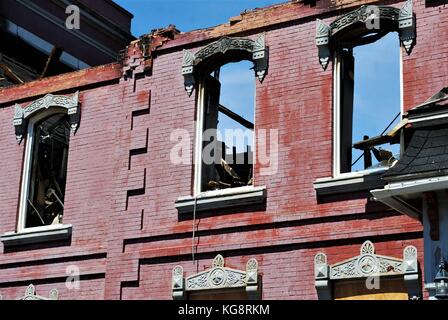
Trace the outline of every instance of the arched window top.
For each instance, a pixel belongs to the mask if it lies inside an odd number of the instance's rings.
[[[201,49],[197,52],[193,53],[187,50],[183,51],[182,75],[184,76],[184,81],[185,89],[190,97],[196,83],[196,77],[201,74],[205,74],[209,73],[220,66],[229,62],[235,62],[243,60],[251,60],[254,64],[254,69],[256,77],[262,82],[267,74],[268,66],[268,48],[265,44],[265,35],[261,34],[254,40],[247,38],[237,38],[223,37]]]
[[[75,133],[79,125],[80,116],[79,95],[77,91],[74,95],[70,96],[48,94],[45,96],[33,102],[25,108],[18,104],[15,105],[15,111],[13,123],[15,128],[16,135],[16,139],[19,144],[22,140],[23,136],[26,132],[29,119],[43,111],[44,111],[50,108],[62,108],[70,117],[70,123],[72,132]]]
[[[340,17],[329,25],[325,24],[322,20],[317,19],[316,32],[316,44],[319,50],[319,61],[324,70],[326,69],[332,52],[339,47],[349,47],[372,42],[383,36],[388,32],[395,31],[399,33],[400,40],[407,53],[410,54],[415,43],[415,18],[413,14],[412,4],[412,0],[407,0],[401,9],[389,6],[364,5]]]

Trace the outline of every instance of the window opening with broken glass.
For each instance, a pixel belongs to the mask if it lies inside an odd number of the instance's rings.
[[[34,129],[33,142],[31,156],[31,174],[29,182],[29,189],[25,222],[25,227],[27,228],[58,224],[62,223],[64,207],[65,191],[67,171],[67,165],[70,131],[69,115],[63,113],[57,113],[41,120],[34,125]]]

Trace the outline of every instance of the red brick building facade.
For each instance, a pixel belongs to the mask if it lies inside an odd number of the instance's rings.
[[[315,254],[324,252],[330,265],[357,256],[361,246],[367,239],[373,243],[379,255],[401,258],[405,247],[416,246],[422,284],[423,246],[421,223],[372,200],[369,186],[359,185],[355,190],[318,195],[315,187],[317,179],[333,176],[333,61],[324,71],[320,65],[316,43],[316,19],[321,19],[327,24],[365,4],[384,5],[400,9],[406,4],[401,1],[319,1],[314,5],[296,1],[247,12],[225,24],[213,28],[182,33],[172,28],[157,31],[130,44],[120,62],[44,79],[0,90],[0,173],[0,235],[17,231],[25,152],[27,138],[18,145],[12,124],[17,103],[23,108],[48,94],[71,97],[79,91],[80,120],[78,130],[70,138],[63,223],[72,227],[68,238],[17,245],[0,244],[0,293],[4,299],[14,299],[23,295],[29,284],[35,284],[38,294],[45,295],[52,289],[58,289],[60,299],[173,299],[172,269],[181,265],[186,277],[209,268],[215,255],[222,254],[228,268],[244,270],[248,259],[256,258],[259,297],[263,299],[317,299],[315,267]],[[169,136],[174,129],[183,129],[195,138],[198,88],[189,96],[185,93],[183,72],[184,50],[196,52],[224,36],[255,39],[263,33],[269,56],[268,72],[262,83],[256,82],[255,130],[278,129],[278,168],[274,175],[261,175],[262,164],[254,163],[254,188],[264,187],[263,203],[215,210],[213,205],[194,214],[196,227],[193,247],[193,218],[191,212],[181,212],[177,206],[181,197],[194,196],[194,164],[172,164],[169,154],[175,144]],[[418,0],[412,6],[416,29],[415,45],[409,55],[402,49],[403,106],[405,111],[422,102],[446,84],[448,79],[448,12],[444,4]],[[79,288],[67,288],[66,277],[72,275],[70,265],[80,272]],[[189,158],[194,159],[195,141],[192,137]]]

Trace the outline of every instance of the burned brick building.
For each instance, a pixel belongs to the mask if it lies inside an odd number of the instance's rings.
[[[216,27],[183,33],[172,26],[151,32],[130,43],[116,62],[0,89],[0,166],[1,170],[0,189],[0,295],[5,299],[25,298],[74,299],[430,299],[435,272],[427,272],[427,214],[433,222],[434,194],[402,196],[387,193],[403,175],[411,174],[422,160],[414,150],[431,144],[428,120],[419,130],[415,120],[424,112],[443,113],[443,98],[448,76],[448,10],[444,1],[294,1],[245,12]],[[233,101],[222,101],[227,64],[247,62],[253,84],[253,104],[245,117],[231,108]],[[250,141],[238,146],[218,135],[225,116],[233,120]],[[368,75],[394,74],[394,84],[387,85],[389,100],[377,89],[382,80],[360,81],[363,72]],[[439,156],[436,166],[419,167],[419,172],[434,171],[441,176],[445,159]],[[427,151],[426,164],[433,163],[427,158],[447,153],[440,149]],[[378,55],[364,55],[363,47],[370,51],[384,41]],[[436,136],[445,137],[444,121],[438,122]],[[385,65],[368,60],[380,56],[392,59]],[[446,256],[446,244],[439,246],[439,256]],[[386,118],[385,123],[376,123],[375,116]],[[362,107],[373,105],[366,113]]]

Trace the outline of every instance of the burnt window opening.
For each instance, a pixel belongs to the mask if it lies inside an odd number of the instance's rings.
[[[32,138],[32,145],[30,163],[29,193],[26,200],[27,204],[26,209],[25,228],[37,227],[50,225],[61,224],[64,210],[65,189],[66,185],[67,167],[68,152],[70,135],[70,127],[69,116],[64,113],[56,113],[34,124]]]
[[[228,63],[220,67],[203,77],[202,84],[202,112],[203,117],[202,126],[202,156],[199,192],[240,187],[253,185],[253,154],[254,106],[255,80],[252,69],[254,63],[247,61],[242,61],[233,63]]]
[[[397,32],[379,32],[358,38],[350,44],[346,42],[343,48],[337,49],[336,62],[336,75],[339,86],[336,93],[339,119],[338,128],[338,140],[339,148],[336,161],[339,166],[339,173],[366,171],[384,170],[393,165],[399,157],[400,149],[400,142],[399,129],[401,117],[401,74],[400,41]]]

